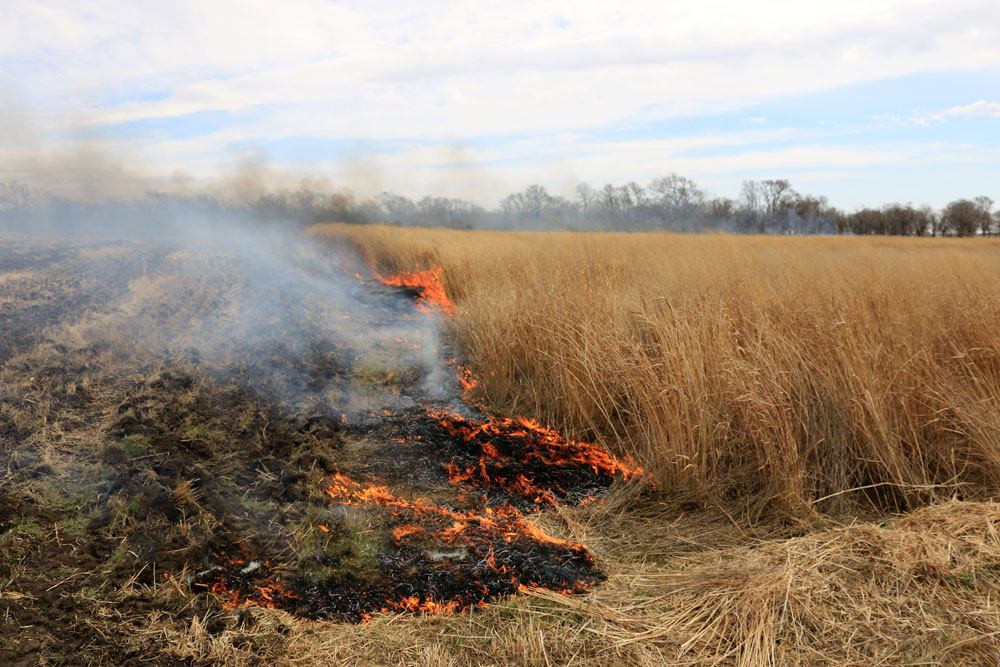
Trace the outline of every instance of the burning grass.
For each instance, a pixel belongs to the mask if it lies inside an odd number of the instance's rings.
[[[375,277],[385,285],[405,288],[414,294],[418,308],[423,312],[428,313],[437,310],[449,316],[453,314],[455,306],[446,294],[442,281],[442,269],[439,265],[424,270],[404,271],[388,276],[384,276],[376,272]]]
[[[199,254],[138,247],[129,253],[67,246],[44,273],[52,289],[10,301],[0,392],[4,429],[3,467],[9,471],[0,498],[0,537],[12,552],[0,564],[6,610],[5,624],[25,631],[0,649],[3,659],[50,657],[57,638],[74,647],[96,647],[80,659],[127,663],[136,657],[117,640],[129,635],[125,619],[155,608],[179,621],[190,618],[157,602],[157,586],[192,593],[202,618],[216,617],[212,632],[221,632],[245,608],[270,608],[314,619],[367,622],[380,613],[451,613],[474,609],[541,586],[562,593],[581,593],[604,578],[583,544],[545,532],[521,512],[538,510],[540,496],[566,503],[593,497],[624,476],[617,462],[592,445],[570,442],[526,420],[506,430],[458,398],[472,378],[436,344],[436,317],[428,317],[428,297],[441,283],[395,285],[391,279],[359,281],[312,257],[289,265],[222,253],[211,262]],[[446,470],[488,446],[507,452],[489,480],[469,478],[458,488]],[[78,612],[90,604],[117,610],[118,621],[110,626],[79,621]],[[107,262],[105,280],[80,280],[81,262],[95,268],[94,261]],[[459,439],[456,422],[471,429],[482,419],[489,440]],[[445,408],[461,409],[465,417],[445,416]],[[504,442],[534,443],[513,451]],[[546,461],[559,473],[545,477]],[[58,598],[68,601],[46,616]]]
[[[197,617],[180,626],[164,616],[134,629],[141,646],[162,645],[172,658],[248,666],[266,656],[308,664],[364,663],[381,665],[578,664],[694,665],[847,664],[884,665],[918,664],[993,665],[1000,659],[1000,611],[997,607],[1000,509],[993,503],[947,503],[886,522],[831,526],[800,537],[749,539],[720,514],[694,513],[667,527],[634,531],[622,539],[614,528],[629,520],[606,507],[577,510],[565,520],[589,522],[592,545],[617,545],[607,581],[584,596],[563,596],[540,588],[472,614],[434,615],[406,619],[386,613],[363,625],[315,624],[272,610],[249,610],[222,631],[213,627],[217,616]],[[182,602],[196,597],[180,580],[157,586],[157,596]],[[632,508],[661,517],[665,507]],[[662,554],[662,563],[649,559],[649,551]]]
[[[775,238],[657,235],[491,233],[330,225],[313,228],[315,236],[353,247],[378,266],[393,270],[422,263],[443,267],[444,286],[459,310],[449,327],[480,382],[472,397],[501,414],[524,414],[638,460],[661,487],[709,499],[744,498],[758,509],[802,517],[814,511],[902,511],[957,494],[969,498],[993,498],[1000,484],[1000,342],[995,324],[1000,318],[1000,242],[990,239]]]
[[[447,411],[430,413],[453,435],[469,446],[465,456],[475,458],[474,462],[463,465],[453,460],[447,466],[450,480],[455,485],[483,489],[498,488],[513,496],[522,498],[537,506],[553,506],[565,503],[582,504],[595,500],[598,492],[607,489],[614,481],[641,479],[643,472],[640,467],[618,460],[602,449],[587,443],[567,441],[555,431],[527,418],[494,417],[475,423]]]

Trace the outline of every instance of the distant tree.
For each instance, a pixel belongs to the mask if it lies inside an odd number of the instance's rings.
[[[652,205],[665,220],[688,220],[695,217],[704,205],[705,199],[705,193],[697,187],[694,181],[673,173],[668,176],[659,178],[652,181],[649,186],[649,190],[653,193]]]
[[[389,192],[382,192],[376,197],[379,203],[386,213],[386,221],[404,225],[412,224],[416,211],[416,204],[409,198]]]
[[[930,206],[925,205],[917,209],[918,216],[918,224],[916,232],[916,236],[923,236],[930,232],[933,236],[938,224],[938,216]]]
[[[760,182],[760,191],[763,201],[766,215],[773,220],[777,218],[783,209],[787,207],[789,198],[794,197],[794,191],[791,189],[789,181],[784,179],[775,179],[771,180],[765,180]]]
[[[631,189],[626,185],[616,186],[617,199],[620,210],[623,214],[635,205]]]
[[[919,228],[927,223],[921,213],[911,205],[890,204],[882,208],[884,234],[910,236],[908,235],[923,235],[923,231]]]
[[[634,181],[631,181],[625,186],[630,196],[632,206],[642,206],[646,201],[646,192],[644,188]]]
[[[979,222],[980,232],[983,236],[988,236],[992,233],[994,226],[994,219],[991,210],[995,201],[986,196],[978,196],[973,201],[979,212],[980,218]]]
[[[984,214],[980,206],[968,199],[961,199],[949,203],[942,214],[942,227],[953,232],[958,236],[973,236],[981,226]]]
[[[500,209],[508,226],[537,229],[552,228],[564,228],[569,220],[577,216],[577,210],[573,203],[564,198],[549,194],[544,186],[534,184],[527,187],[523,192],[510,194],[500,201]]]
[[[540,218],[543,212],[550,207],[552,199],[546,190],[544,186],[534,184],[527,187],[524,193],[525,211],[525,215],[536,219]]]
[[[744,180],[739,197],[739,207],[740,227],[745,231],[764,233],[766,229],[765,209],[763,188],[759,182],[751,180]]]
[[[809,195],[795,195],[789,197],[788,203],[789,219],[791,223],[788,231],[797,233],[814,234],[831,233],[840,229],[840,220],[842,213],[830,205],[826,197],[817,197]]]
[[[719,221],[730,221],[736,216],[737,210],[737,202],[732,199],[723,197],[714,197],[705,204],[705,210],[707,215],[714,220]]]
[[[849,215],[842,217],[839,229],[861,235],[875,234],[884,235],[923,236],[929,233],[936,235],[941,233],[941,227],[932,209],[926,206],[917,208],[910,204],[888,204],[880,209],[862,208]]]
[[[511,193],[500,201],[500,207],[503,214],[508,218],[519,219],[524,216],[527,208],[523,193]]]
[[[613,216],[621,212],[623,207],[618,189],[614,186],[610,184],[605,184],[599,194],[599,203],[606,216]]]
[[[416,218],[422,226],[441,226],[458,229],[469,229],[475,226],[475,221],[484,217],[485,212],[478,206],[468,201],[457,198],[450,198],[425,196],[416,203]]]
[[[576,186],[575,192],[582,208],[583,217],[587,217],[598,195],[597,191],[587,183],[582,182]]]

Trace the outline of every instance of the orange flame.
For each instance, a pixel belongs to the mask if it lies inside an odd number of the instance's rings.
[[[398,526],[394,531],[394,539],[401,541],[417,536],[429,536],[444,543],[475,545],[491,541],[498,536],[507,542],[526,537],[543,544],[565,547],[587,554],[583,547],[548,535],[524,519],[523,515],[514,506],[506,505],[495,508],[485,508],[482,512],[454,510],[434,504],[422,497],[412,501],[400,498],[391,493],[386,486],[372,484],[364,485],[336,472],[326,492],[332,499],[343,504],[359,506],[379,506],[392,509],[397,516],[404,516],[413,520]],[[448,524],[433,532],[424,526],[429,523]]]
[[[451,482],[458,487],[472,485],[486,487],[496,486],[510,493],[529,499],[538,504],[554,505],[559,503],[557,493],[565,495],[565,490],[553,485],[541,485],[521,472],[510,474],[490,474],[489,470],[517,469],[516,463],[529,463],[536,461],[549,466],[571,465],[589,468],[598,477],[610,482],[616,479],[630,480],[642,477],[644,470],[630,461],[619,460],[598,446],[589,443],[566,440],[555,430],[541,425],[537,421],[523,417],[510,418],[494,417],[478,424],[446,411],[429,413],[452,434],[478,446],[481,453],[476,465],[463,467],[451,462],[445,466]],[[517,447],[517,452],[502,453],[490,439],[496,437]]]
[[[417,301],[417,308],[424,312],[430,312],[435,308],[449,316],[454,315],[455,305],[447,296],[442,280],[443,269],[440,265],[424,270],[406,271],[390,276],[384,276],[376,272],[375,277],[384,284],[391,286],[412,288],[420,291]]]

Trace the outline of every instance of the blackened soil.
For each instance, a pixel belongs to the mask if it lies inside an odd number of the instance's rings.
[[[164,647],[164,636],[202,625],[209,636],[239,637],[248,614],[225,603],[279,604],[304,616],[357,621],[384,608],[406,609],[405,600],[455,602],[470,607],[536,583],[573,591],[600,579],[586,550],[523,539],[471,543],[451,551],[393,539],[401,519],[382,509],[338,505],[325,492],[333,474],[386,485],[403,498],[426,498],[458,512],[517,500],[496,489],[461,490],[450,485],[445,464],[474,460],[476,454],[427,415],[427,407],[458,388],[442,389],[427,323],[400,290],[357,280],[271,265],[263,267],[228,256],[190,259],[191,251],[135,245],[19,243],[0,250],[0,664],[197,664]],[[494,576],[496,559],[514,575]]]

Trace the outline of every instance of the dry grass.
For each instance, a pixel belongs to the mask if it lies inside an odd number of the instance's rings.
[[[739,547],[715,534],[717,548],[691,552],[691,540],[720,528],[711,517],[693,516],[646,544],[671,554],[663,563],[608,561],[609,580],[586,596],[569,597],[542,590],[495,605],[474,614],[412,618],[385,614],[361,626],[302,621],[276,611],[254,610],[247,625],[212,635],[205,630],[208,618],[180,628],[167,617],[155,619],[140,631],[141,641],[162,646],[174,657],[237,665],[254,664],[265,656],[279,664],[386,664],[453,665],[505,664],[768,665],[899,665],[904,664],[995,665],[1000,659],[1000,611],[995,600],[1000,588],[1000,509],[993,503],[946,503],[885,523],[836,527],[800,537],[758,541]],[[177,581],[162,585],[159,594],[181,604],[192,595]],[[588,515],[600,525],[613,525],[611,518],[580,511],[577,520]],[[637,558],[643,545],[635,541],[632,554]],[[600,545],[603,535],[590,535]]]
[[[799,518],[817,509],[837,512],[859,504],[897,512],[956,494],[979,498],[995,496],[1000,475],[1000,241],[979,239],[770,238],[716,236],[498,233],[321,224],[311,230],[318,237],[351,246],[384,269],[410,269],[417,265],[443,265],[447,290],[462,310],[451,326],[473,367],[484,375],[479,398],[501,412],[527,414],[641,459],[665,489],[689,491],[713,499],[741,497],[757,512],[769,507]]]

